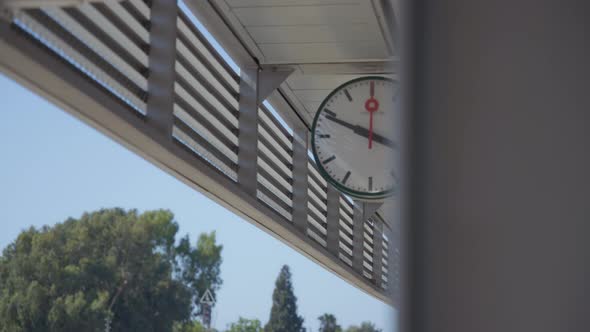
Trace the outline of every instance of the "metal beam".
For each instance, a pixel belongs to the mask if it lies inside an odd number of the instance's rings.
[[[373,253],[372,257],[373,261],[373,277],[376,287],[382,287],[382,271],[383,263],[382,265],[383,253],[383,236],[384,226],[382,220],[375,220],[374,224],[373,235]]]
[[[363,268],[364,232],[364,226],[368,219],[373,216],[378,209],[382,206],[382,203],[376,203],[360,201],[355,200],[353,218],[353,268],[357,271],[362,274]]]
[[[339,227],[340,217],[340,201],[341,193],[332,185],[328,184],[327,195],[327,247],[329,252],[338,257],[339,249],[339,233],[340,225]]]
[[[257,67],[248,67],[241,70],[240,90],[239,109],[240,113],[239,120],[239,146],[238,161],[239,165],[238,176],[238,180],[245,190],[256,197],[257,180],[258,132],[258,108],[266,98],[270,94],[291,74],[292,70],[278,70],[271,68],[264,70]]]
[[[257,162],[258,150],[258,101],[257,96],[258,74],[258,68],[254,67],[241,69],[239,108],[239,132],[238,141],[239,145],[238,156],[238,182],[244,191],[256,198],[257,190],[257,170],[258,166]]]
[[[178,8],[175,2],[173,3],[167,0],[152,0],[150,39],[148,90],[147,115],[147,122],[158,130],[159,133],[170,139],[172,138],[174,94],[176,47]]]
[[[304,127],[301,127],[294,130],[293,149],[293,211],[292,215],[295,226],[300,232],[305,233],[307,228],[308,204],[308,188],[309,184],[308,177],[308,139],[309,133],[308,129]]]

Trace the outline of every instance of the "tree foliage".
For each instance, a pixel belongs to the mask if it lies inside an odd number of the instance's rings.
[[[273,294],[273,302],[270,315],[270,319],[264,329],[267,332],[275,332],[279,331],[284,332],[297,332],[304,331],[303,324],[303,318],[297,315],[297,299],[294,294],[291,279],[291,273],[289,268],[286,264],[282,268],[275,284],[275,288]]]
[[[335,316],[331,314],[326,313],[319,317],[318,318],[320,322],[320,325],[319,332],[342,332],[342,330],[341,326],[337,324],[337,321]]]
[[[170,211],[162,210],[150,211],[140,214],[136,210],[106,209],[85,214],[79,219],[71,218],[52,227],[32,228],[22,232],[17,239],[5,248],[0,261],[0,332],[71,331],[94,331],[103,330],[108,316],[112,320],[111,331],[172,331],[173,322],[187,322],[199,312],[198,297],[209,286],[214,293],[220,286],[221,245],[215,244],[215,233],[201,235],[195,247],[190,244],[188,235],[176,242],[178,227]]]
[[[258,319],[248,319],[240,317],[238,321],[239,322],[237,322],[231,324],[226,332],[262,332],[263,330],[261,323]]]
[[[345,330],[347,331],[345,332],[382,332],[382,330],[381,329],[377,329],[373,323],[368,322],[364,322],[359,326],[351,326]]]

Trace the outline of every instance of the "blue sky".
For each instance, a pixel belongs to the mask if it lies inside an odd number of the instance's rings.
[[[3,248],[15,238],[20,231],[30,226],[50,225],[70,217],[78,217],[84,212],[106,207],[136,208],[142,210],[165,208],[174,212],[182,234],[189,233],[194,240],[200,232],[217,231],[218,241],[224,245],[222,271],[223,284],[213,316],[215,327],[222,328],[239,317],[257,318],[264,322],[268,319],[275,279],[283,263],[291,266],[300,313],[305,319],[305,326],[317,329],[317,317],[326,312],[334,313],[344,327],[369,319],[388,332],[394,329],[390,321],[393,312],[388,306],[369,296],[322,268],[285,245],[182,183],[4,76],[0,76],[0,90],[2,94],[0,130],[0,206],[3,218],[0,236],[0,247]]]

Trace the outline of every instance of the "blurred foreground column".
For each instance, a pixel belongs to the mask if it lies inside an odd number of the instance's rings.
[[[402,309],[402,331],[431,332],[505,332],[590,331],[590,3],[585,1],[412,0],[410,16],[413,34],[406,58],[410,77],[407,101],[410,111],[410,165],[406,237],[405,305]]]

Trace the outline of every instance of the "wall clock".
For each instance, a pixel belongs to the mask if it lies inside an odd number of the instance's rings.
[[[312,127],[312,151],[320,172],[324,178],[342,192],[360,200],[379,200],[393,194],[398,181],[397,173],[392,166],[392,159],[400,154],[394,133],[400,131],[394,130],[394,113],[397,108],[397,98],[398,82],[382,77],[371,76],[353,80],[343,84],[330,93],[321,104],[315,116]]]

